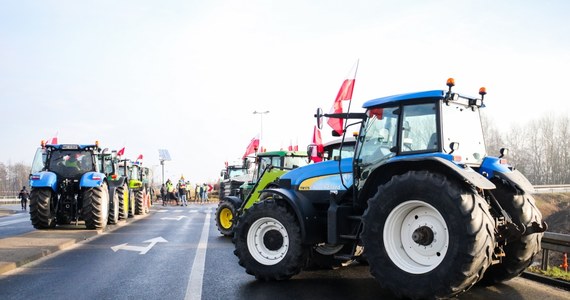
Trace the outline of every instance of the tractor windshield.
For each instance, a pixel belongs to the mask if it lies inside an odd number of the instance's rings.
[[[393,156],[395,155],[395,147],[397,143],[398,113],[395,113],[398,107],[394,107],[390,108],[373,108],[368,111],[369,117],[361,129],[360,134],[358,138],[359,142],[359,151],[358,156],[362,164],[365,165],[373,164]]]
[[[65,178],[72,178],[77,177],[87,172],[95,171],[95,167],[93,161],[92,152],[86,151],[53,150],[51,153],[48,164],[48,169],[53,172]]]
[[[463,163],[470,164],[479,165],[486,155],[485,145],[478,106],[468,106],[461,103],[450,102],[448,105],[442,104],[442,111],[443,145],[444,152],[451,153],[450,144],[454,142],[459,143],[459,148],[452,154],[461,156]]]

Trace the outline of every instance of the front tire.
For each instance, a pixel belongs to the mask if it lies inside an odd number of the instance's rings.
[[[494,221],[489,212],[488,204],[478,194],[464,189],[458,183],[449,180],[446,176],[425,171],[411,171],[402,175],[395,176],[387,183],[379,188],[376,194],[368,201],[368,207],[363,216],[364,229],[362,235],[366,257],[370,265],[370,271],[379,283],[397,295],[414,299],[423,298],[442,298],[455,296],[467,290],[479,280],[491,262],[494,244]],[[409,283],[413,282],[414,289],[409,288]]]
[[[109,202],[109,195],[107,185],[107,183],[103,183],[103,185],[98,187],[86,188],[82,191],[83,201],[83,206],[82,213],[87,229],[104,229],[106,226],[108,218]]]
[[[129,195],[128,186],[125,182],[122,186],[117,187],[116,192],[118,196],[119,200],[119,219],[123,220],[128,218],[129,204]]]
[[[246,273],[253,275],[259,280],[285,280],[299,273],[307,261],[307,250],[301,243],[301,234],[300,227],[293,213],[284,206],[272,200],[266,200],[257,203],[243,213],[240,217],[236,226],[233,241],[235,245],[234,253],[239,259],[239,264],[246,269]]]
[[[119,217],[119,200],[118,189],[114,189],[110,194],[111,195],[112,194],[109,210],[108,224],[112,224],[113,225],[118,223]]]
[[[221,201],[218,206],[216,213],[216,224],[220,233],[225,236],[233,236],[235,225],[236,217],[237,217],[236,213],[236,209],[234,205],[229,201]]]
[[[503,257],[501,263],[492,266],[485,272],[483,283],[487,285],[491,285],[508,280],[518,276],[532,263],[534,258],[541,250],[540,243],[544,233],[537,233],[526,235],[516,240],[510,240],[504,247],[505,257]],[[522,224],[527,227],[530,227],[532,223],[542,224],[542,217],[541,213],[536,206],[534,198],[529,194],[524,192],[518,191],[502,182],[494,182],[497,187],[492,193],[506,212],[510,215],[514,223],[518,225]]]
[[[144,195],[143,190],[139,190],[135,192],[135,215],[144,215],[146,211],[145,208],[145,199]]]
[[[53,191],[49,188],[32,188],[30,195],[30,218],[32,222],[33,227],[37,229],[48,229],[56,227],[56,215],[55,210],[53,206],[52,199]]]

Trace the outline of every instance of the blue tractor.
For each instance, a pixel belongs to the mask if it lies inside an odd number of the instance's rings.
[[[32,173],[30,177],[30,217],[33,226],[38,229],[51,229],[57,225],[77,224],[79,220],[83,220],[87,229],[103,229],[107,226],[110,203],[108,185],[101,160],[101,150],[97,142],[91,145],[68,144],[46,145],[44,141],[36,154],[32,166]]]
[[[395,95],[371,100],[364,103],[365,113],[347,113],[323,115],[319,109],[316,116],[319,127],[323,116],[352,120],[348,126],[360,125],[354,156],[305,166],[291,171],[281,177],[277,187],[261,191],[265,195],[239,218],[234,233],[235,253],[245,271],[260,280],[283,280],[292,277],[317,260],[335,267],[354,260],[368,263],[372,274],[381,286],[392,291],[395,295],[412,299],[453,297],[462,293],[479,281],[494,284],[518,276],[531,262],[540,249],[540,241],[546,226],[532,196],[533,187],[520,172],[508,164],[504,156],[506,149],[502,149],[500,157],[487,156],[479,112],[483,105],[485,89],[481,88],[479,97],[470,97],[453,92],[454,81],[450,78],[447,89]]]

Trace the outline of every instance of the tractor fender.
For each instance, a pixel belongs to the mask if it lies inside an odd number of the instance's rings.
[[[57,190],[57,176],[54,172],[45,171],[43,172],[35,173],[30,176],[30,180],[29,183],[31,188],[33,188],[50,187],[55,193]]]
[[[318,218],[310,200],[299,193],[296,193],[292,190],[280,188],[274,188],[270,189],[265,189],[260,191],[260,193],[265,193],[279,196],[273,198],[277,201],[284,201],[293,211],[300,225],[302,241],[303,244],[313,244],[318,242],[317,236],[319,236],[319,227]]]
[[[87,187],[85,188],[97,187],[102,186],[103,182],[104,182],[106,177],[103,173],[95,172],[88,172],[84,174],[83,174],[80,180],[79,184],[81,188]]]
[[[496,187],[492,182],[468,166],[463,167],[454,163],[447,159],[436,156],[423,156],[419,157],[400,157],[381,166],[374,171],[372,176],[377,176],[383,178],[383,182],[389,181],[392,176],[404,173],[411,170],[428,170],[435,171],[454,176],[480,189],[488,190],[491,189],[495,189]]]
[[[234,196],[227,196],[223,198],[222,201],[226,201],[232,203],[232,204],[236,209],[241,207],[243,200],[238,197]]]
[[[535,191],[534,187],[524,175],[519,171],[511,167],[510,165],[501,163],[501,159],[497,157],[486,157],[481,165],[480,172],[489,179],[496,177],[506,181],[518,189],[524,191],[528,193],[534,193]]]

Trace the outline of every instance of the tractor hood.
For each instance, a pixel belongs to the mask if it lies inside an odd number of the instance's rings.
[[[337,189],[344,189],[342,183],[347,186],[352,185],[352,166],[353,158],[345,158],[340,161],[342,169],[343,179],[341,182],[339,167],[339,161],[328,161],[312,164],[291,170],[291,171],[281,176],[280,180],[289,180],[292,186],[298,186],[302,189],[306,190]]]

